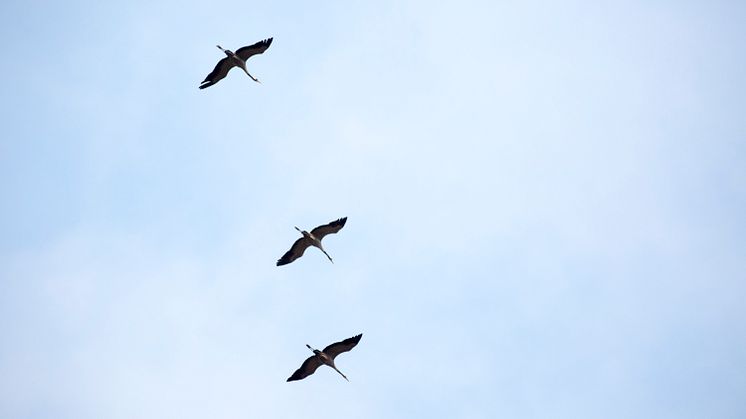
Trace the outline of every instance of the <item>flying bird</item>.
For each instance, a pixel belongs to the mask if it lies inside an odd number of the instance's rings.
[[[299,231],[303,236],[296,241],[292,246],[290,250],[285,253],[277,262],[277,266],[285,265],[290,263],[302,256],[306,249],[311,246],[319,248],[327,257],[333,263],[332,259],[322,246],[321,241],[326,235],[336,233],[346,224],[347,216],[336,220],[325,225],[319,226],[309,232],[299,229],[296,225],[295,229]]]
[[[314,355],[306,359],[300,368],[293,373],[287,380],[287,382],[300,380],[314,373],[319,366],[324,365],[328,365],[340,374],[344,378],[349,381],[345,375],[336,368],[334,360],[339,354],[349,351],[357,345],[363,334],[346,339],[340,342],[334,343],[328,346],[322,351],[317,350],[306,344],[309,349],[313,351]]]
[[[226,77],[227,73],[234,67],[239,67],[251,78],[256,82],[260,82],[257,78],[253,77],[247,70],[246,65],[246,61],[254,55],[260,54],[269,48],[272,42],[273,38],[269,38],[251,45],[239,48],[235,53],[229,50],[224,49],[218,45],[216,46],[228,56],[219,61],[211,73],[210,72],[198,88],[202,89],[211,86],[220,80]]]

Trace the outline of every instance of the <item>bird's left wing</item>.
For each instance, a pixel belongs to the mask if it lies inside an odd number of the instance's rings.
[[[312,355],[312,356],[306,359],[300,368],[293,373],[287,380],[287,382],[293,381],[300,380],[314,373],[317,368],[322,365],[322,361],[316,355]]]
[[[302,256],[305,251],[311,244],[311,240],[305,237],[301,237],[295,241],[291,249],[286,252],[277,262],[277,266],[282,266],[290,263]]]
[[[263,53],[264,51],[268,49],[272,42],[273,38],[269,38],[262,41],[260,41],[252,45],[239,48],[235,53],[240,58],[245,61],[252,56]]]
[[[333,234],[339,232],[346,223],[347,217],[343,217],[325,225],[319,226],[315,228],[311,231],[311,235],[320,240],[325,236],[329,234]]]
[[[203,89],[212,85],[225,78],[231,68],[234,66],[227,57],[220,60],[216,65],[212,72],[209,73],[205,79],[201,82],[200,89]]]
[[[329,356],[333,359],[338,355],[344,352],[349,351],[356,346],[361,339],[362,334],[358,335],[344,340],[343,341],[334,343],[324,348],[323,352]]]

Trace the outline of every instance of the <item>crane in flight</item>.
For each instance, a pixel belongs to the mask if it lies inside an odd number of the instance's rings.
[[[246,61],[254,55],[260,54],[269,48],[272,42],[273,38],[269,38],[251,45],[239,48],[235,53],[225,49],[218,45],[216,46],[227,55],[226,57],[220,60],[214,68],[201,83],[199,88],[203,89],[213,85],[225,77],[233,67],[240,67],[250,78],[256,82],[260,82],[257,78],[253,77],[247,70],[246,65]]]
[[[343,217],[327,224],[316,227],[310,233],[299,229],[296,225],[295,229],[299,231],[304,236],[296,240],[292,246],[277,262],[277,266],[285,265],[290,263],[302,256],[306,249],[311,246],[319,248],[327,257],[333,263],[332,259],[322,246],[321,241],[325,235],[337,233],[346,223],[347,217]]]
[[[349,381],[345,375],[336,368],[334,360],[339,354],[349,351],[356,346],[361,339],[362,334],[332,344],[328,346],[322,351],[313,348],[307,344],[305,345],[315,354],[305,360],[299,369],[294,372],[287,380],[287,382],[301,380],[314,373],[319,366],[326,365],[332,368],[340,374],[345,380]]]

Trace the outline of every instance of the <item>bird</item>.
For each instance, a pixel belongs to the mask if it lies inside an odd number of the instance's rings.
[[[340,354],[349,351],[356,346],[361,339],[362,333],[353,337],[332,344],[328,346],[322,351],[313,348],[307,344],[305,345],[315,354],[306,359],[298,370],[295,371],[287,380],[287,382],[301,380],[314,373],[318,367],[323,364],[329,366],[339,373],[344,378],[349,382],[349,379],[340,371],[335,367],[334,359]]]
[[[343,217],[327,224],[316,227],[310,233],[299,229],[296,225],[295,229],[299,231],[303,236],[297,240],[292,246],[277,262],[277,266],[286,265],[301,257],[305,251],[310,245],[318,248],[326,255],[329,260],[333,263],[332,259],[322,246],[321,241],[326,235],[336,233],[345,225],[348,217]]]
[[[229,50],[224,49],[219,45],[216,46],[228,56],[220,60],[214,68],[201,83],[198,88],[203,89],[213,85],[225,77],[230,70],[234,67],[239,67],[254,81],[260,83],[260,81],[249,73],[246,68],[246,61],[254,55],[261,54],[268,49],[272,42],[273,38],[268,38],[252,45],[239,48],[235,53]]]

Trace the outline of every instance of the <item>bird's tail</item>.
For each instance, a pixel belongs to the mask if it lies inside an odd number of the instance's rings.
[[[323,249],[321,249],[322,251],[327,257],[330,261],[331,262],[333,263],[333,260],[332,259],[327,252]]]

